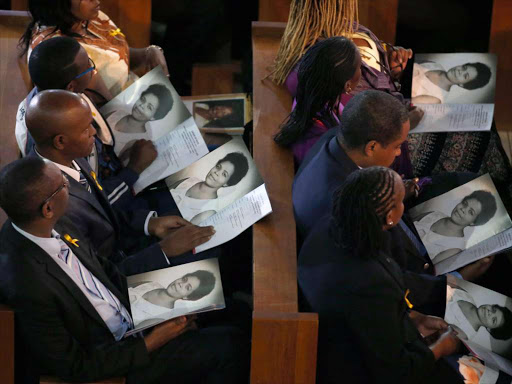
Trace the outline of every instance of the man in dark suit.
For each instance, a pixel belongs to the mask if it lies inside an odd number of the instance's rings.
[[[159,186],[150,191],[145,191],[135,197],[132,192],[132,188],[139,176],[155,159],[157,155],[156,149],[151,141],[142,139],[136,141],[130,152],[128,163],[125,167],[117,157],[113,149],[115,139],[108,123],[96,107],[94,103],[86,94],[90,95],[88,87],[94,73],[95,66],[84,49],[74,38],[59,36],[42,42],[32,51],[28,66],[31,79],[35,86],[26,98],[19,104],[16,120],[16,137],[22,156],[28,155],[35,145],[34,141],[27,129],[25,118],[26,110],[32,99],[37,93],[46,90],[58,89],[67,90],[78,94],[89,104],[93,117],[93,125],[97,132],[92,152],[87,156],[87,161],[101,182],[111,204],[117,208],[151,208],[160,213],[177,212],[177,208],[168,190],[159,188]]]
[[[74,227],[69,219],[60,220],[66,210],[69,198],[67,179],[55,165],[38,157],[30,157],[11,163],[0,172],[0,205],[10,217],[0,232],[0,300],[15,309],[17,339],[25,353],[23,362],[26,366],[21,380],[39,382],[39,375],[48,374],[70,381],[91,382],[115,376],[126,376],[128,383],[154,383],[158,382],[187,383],[195,382],[216,383],[241,383],[247,376],[248,346],[236,329],[224,327],[196,330],[193,318],[183,317],[160,324],[143,337],[124,337],[125,332],[134,326],[130,315],[126,279],[112,263],[97,254],[87,239]]]
[[[390,166],[396,157],[400,155],[400,147],[407,137],[410,126],[407,109],[393,97],[383,92],[369,90],[354,96],[344,108],[339,127],[326,133],[314,153],[303,162],[294,180],[292,196],[295,216],[299,235],[305,240],[312,229],[322,217],[329,215],[332,209],[332,197],[335,190],[344,182],[348,175],[360,168],[375,166]],[[412,226],[404,215],[404,219],[393,233],[393,254],[398,264],[406,271],[420,277],[417,284],[410,282],[409,286],[419,288],[411,291],[420,294],[422,284],[425,284],[418,302],[430,301],[429,297],[434,299],[434,307],[422,308],[427,312],[442,315],[444,311],[444,296],[446,281],[444,277],[434,277],[434,267]],[[472,280],[484,273],[491,264],[489,259],[483,259],[464,268],[460,271],[463,278]]]
[[[191,250],[208,240],[214,233],[213,227],[197,227],[176,216],[155,217],[156,213],[145,210],[118,210],[111,206],[96,175],[83,158],[90,152],[94,142],[95,128],[91,125],[92,119],[91,110],[85,101],[79,96],[71,92],[59,90],[38,92],[27,108],[26,119],[27,126],[36,144],[35,151],[29,156],[39,156],[53,162],[67,175],[70,185],[70,203],[66,214],[101,254],[112,255],[112,260],[122,267],[127,274],[139,273],[193,260],[189,258],[173,258]],[[161,240],[128,257],[123,253],[139,250],[141,244],[148,243],[143,235],[159,237]]]

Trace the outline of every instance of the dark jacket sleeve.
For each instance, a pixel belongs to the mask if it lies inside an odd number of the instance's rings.
[[[128,168],[123,168],[116,174],[102,179],[102,185],[104,188],[110,204],[116,208],[129,208],[132,201],[133,201],[134,197],[132,190],[133,185],[138,180],[139,174]]]
[[[421,340],[419,334],[410,320],[405,309],[405,302],[397,297],[396,289],[388,282],[382,280],[370,285],[367,288],[347,297],[339,298],[347,303],[344,313],[348,326],[354,333],[367,362],[366,366],[372,382],[381,382],[406,383],[423,382],[434,368],[435,360],[433,353]]]
[[[445,275],[435,276],[424,274],[420,274],[408,271],[403,271],[403,277],[405,285],[410,289],[410,294],[409,299],[414,306],[414,310],[418,311],[425,314],[444,318],[446,306],[446,292],[447,280]]]

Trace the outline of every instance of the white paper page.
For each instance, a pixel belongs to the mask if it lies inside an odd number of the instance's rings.
[[[208,149],[192,117],[191,117],[165,135],[154,141],[158,154],[157,159],[142,173],[137,181],[134,185],[134,190],[137,194],[146,187],[156,181],[164,178],[179,171],[202,157],[208,153]]]
[[[418,107],[424,110],[425,114],[417,127],[411,130],[411,133],[434,132],[453,132],[476,131],[487,131],[491,128],[494,110],[494,104],[414,104]]]
[[[436,274],[439,275],[450,272],[483,258],[500,252],[511,247],[512,247],[512,227],[463,251],[447,259],[446,259],[435,265]]]
[[[507,359],[500,356],[482,347],[478,344],[467,341],[463,341],[472,352],[479,358],[485,362],[485,365],[496,370],[500,370],[512,376],[512,362]]]
[[[209,249],[226,242],[232,239],[259,220],[272,212],[270,201],[264,184],[263,184],[243,197],[223,209],[200,224],[202,226],[214,226],[216,232],[212,238],[207,242],[195,248],[197,253]]]

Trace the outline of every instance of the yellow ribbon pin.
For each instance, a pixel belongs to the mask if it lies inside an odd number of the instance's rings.
[[[68,242],[72,244],[76,247],[78,248],[80,246],[77,244],[79,240],[77,239],[73,239],[69,234],[65,234],[64,237],[64,239],[68,241]]]
[[[120,28],[115,29],[117,30],[111,30],[109,33],[110,35],[114,37],[118,35],[122,35],[120,36],[124,37],[126,36],[122,33]]]
[[[99,183],[97,179],[97,176],[95,172],[94,171],[90,171],[92,172],[90,173],[96,184],[100,191],[104,190],[103,189],[101,185]]]
[[[406,303],[410,310],[411,309],[413,308],[413,304],[408,300],[408,296],[410,292],[410,291],[408,288],[405,293],[404,299]]]

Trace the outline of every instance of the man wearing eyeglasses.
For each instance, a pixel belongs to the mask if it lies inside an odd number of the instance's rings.
[[[64,381],[90,382],[118,376],[126,377],[128,384],[165,382],[170,383],[200,382],[205,383],[239,383],[247,381],[248,361],[248,343],[236,328],[222,327],[197,329],[192,317],[182,317],[160,324],[143,337],[124,337],[126,331],[133,328],[133,322],[130,314],[126,279],[113,264],[96,252],[87,239],[64,217],[69,199],[69,182],[57,166],[38,157],[28,157],[7,165],[0,173],[0,206],[9,216],[0,233],[0,300],[15,310],[17,341],[24,351],[23,370],[17,371],[17,382],[39,382],[39,375],[55,375]]]
[[[26,110],[32,99],[37,93],[44,90],[59,89],[67,90],[81,95],[91,109],[94,119],[93,125],[97,131],[95,143],[90,153],[86,157],[92,169],[98,177],[104,188],[111,203],[120,208],[152,208],[161,213],[173,212],[174,205],[169,193],[152,194],[146,197],[134,197],[131,189],[141,173],[153,162],[157,154],[156,150],[152,142],[147,140],[138,140],[133,147],[128,164],[125,168],[113,151],[114,138],[108,125],[103,117],[86,93],[91,92],[102,97],[97,92],[88,89],[95,70],[95,64],[84,49],[75,39],[68,37],[54,37],[43,42],[35,48],[30,57],[29,64],[29,71],[35,86],[26,99],[21,102],[18,108],[16,123],[16,138],[23,157],[33,149],[34,142],[27,129],[25,118]],[[163,211],[160,207],[173,207]]]

